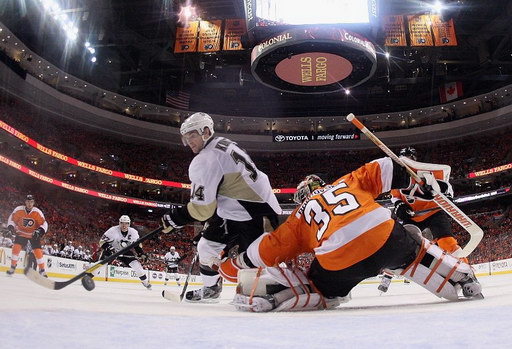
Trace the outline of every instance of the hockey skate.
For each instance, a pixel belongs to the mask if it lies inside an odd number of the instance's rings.
[[[219,298],[222,290],[222,278],[219,278],[219,281],[214,285],[209,287],[205,287],[187,292],[185,297],[187,302],[202,303],[215,303],[219,302]]]
[[[6,271],[7,276],[12,276],[15,272],[15,267],[9,267],[11,268]]]
[[[466,298],[471,299],[475,298],[476,299],[483,299],[484,297],[482,293],[482,289],[481,285],[473,274],[468,274],[465,278],[459,281],[459,283],[462,289],[463,296]]]
[[[48,277],[44,269],[40,269],[42,270],[39,270],[39,274],[44,277],[47,278],[48,278]]]
[[[384,293],[388,291],[392,278],[392,276],[388,274],[383,274],[380,285],[378,286],[378,290]]]

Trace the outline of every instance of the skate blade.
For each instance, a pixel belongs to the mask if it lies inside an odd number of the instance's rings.
[[[217,298],[215,299],[208,299],[194,300],[190,300],[185,298],[184,300],[189,303],[198,303],[213,304],[221,302],[219,301],[221,300]]]

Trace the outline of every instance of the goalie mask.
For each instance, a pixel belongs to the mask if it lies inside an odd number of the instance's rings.
[[[326,183],[318,176],[313,174],[305,177],[303,181],[301,181],[297,187],[297,190],[294,195],[293,199],[295,203],[300,204],[308,197],[310,196],[313,191],[317,189],[326,185]]]
[[[214,133],[214,123],[212,118],[207,114],[202,112],[198,112],[193,114],[185,120],[182,124],[180,128],[180,132],[182,137],[182,141],[185,146],[188,145],[184,136],[190,132],[197,131],[202,138],[204,142],[208,141],[212,137]],[[204,129],[207,128],[210,130],[210,136],[205,139],[204,136]]]
[[[403,156],[415,161],[417,160],[417,153],[414,147],[407,147],[402,149],[401,149],[399,153],[400,156]]]

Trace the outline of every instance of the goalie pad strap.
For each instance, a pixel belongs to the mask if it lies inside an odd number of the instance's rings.
[[[256,275],[251,291],[249,300],[249,304],[252,305],[254,295],[260,278],[263,268],[261,267],[259,267],[257,272]]]
[[[439,293],[446,283],[451,277],[457,269],[460,263],[460,259],[452,268],[451,270],[445,278],[444,282],[442,283],[436,291],[437,292]]]
[[[441,264],[446,254],[446,253],[444,250],[442,256],[438,260],[432,269],[430,273],[427,277],[424,282],[425,284],[428,283],[428,282],[434,273],[436,273],[437,270]]]
[[[284,272],[281,267],[277,266],[277,268],[283,277],[285,278],[289,285],[295,296],[296,300],[291,309],[294,309],[297,304],[299,300],[299,295],[292,283],[288,277]],[[302,280],[301,282],[299,278],[299,280],[302,285]]]
[[[416,269],[426,253],[428,248],[431,246],[431,243],[425,240],[421,243],[420,249],[417,256],[414,261],[401,272],[400,275],[405,275],[409,270],[412,266],[413,270],[411,272],[411,277],[414,276]]]

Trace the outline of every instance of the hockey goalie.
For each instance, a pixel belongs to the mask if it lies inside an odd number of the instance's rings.
[[[373,161],[327,185],[318,176],[310,175],[299,184],[294,199],[299,205],[279,228],[271,233],[264,234],[250,245],[246,252],[224,262],[219,269],[224,278],[240,283],[233,303],[238,310],[257,312],[326,309],[336,308],[341,302],[349,300],[351,290],[364,279],[377,276],[384,268],[412,280],[437,296],[452,301],[462,298],[482,298],[481,287],[470,265],[450,254],[421,236],[415,226],[404,226],[393,219],[389,210],[378,204],[375,200],[379,195],[392,189],[410,189],[424,198],[433,198],[429,191],[438,189],[438,183],[433,178],[424,178],[425,182],[416,183],[404,169],[387,157]],[[305,271],[281,267],[282,263],[290,262],[303,253],[312,253],[315,257],[309,269]]]

